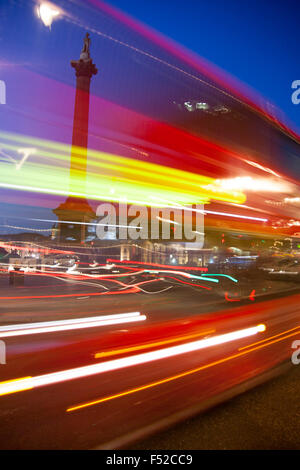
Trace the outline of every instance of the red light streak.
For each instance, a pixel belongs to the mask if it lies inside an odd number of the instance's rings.
[[[232,302],[239,301],[242,299],[233,299],[228,297],[228,292],[225,292],[225,298],[226,300]]]
[[[249,297],[250,300],[254,301],[255,299],[255,295],[256,291],[257,290],[253,289],[250,294]]]
[[[204,289],[210,290],[213,288],[205,286],[204,286],[197,284],[192,283],[185,281],[179,279],[168,275],[166,276],[164,276],[164,277],[173,279],[181,283],[189,285],[194,286],[200,287]]]
[[[108,292],[100,292],[102,293],[96,292],[83,293],[69,294],[45,295],[35,296],[9,296],[5,297],[5,296],[0,297],[0,300],[4,300],[33,299],[54,298],[76,297],[91,296],[111,295],[124,294],[134,293],[138,292],[138,288],[134,287],[131,288],[127,290]]]
[[[107,259],[107,262],[116,263],[122,263],[137,264],[147,266],[152,266],[165,268],[172,269],[178,269],[178,266],[174,266],[161,264],[153,263],[148,263],[137,261],[122,260],[122,261],[115,259]],[[207,272],[209,268],[201,267],[192,267],[180,266],[181,271],[182,270],[187,270],[198,271]]]
[[[66,370],[41,375],[19,381],[13,380],[0,384],[0,395],[4,395],[31,388],[60,383],[67,381],[100,374],[142,364],[151,363],[151,362],[176,356],[234,341],[244,338],[252,336],[264,331],[266,328],[264,324],[260,324],[255,326],[195,341],[165,348],[126,357]]]

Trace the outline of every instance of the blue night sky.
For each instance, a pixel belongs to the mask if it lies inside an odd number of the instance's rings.
[[[300,78],[300,64],[299,55],[300,33],[299,21],[300,5],[298,0],[216,0],[212,1],[208,0],[109,0],[110,4],[120,9],[179,43],[220,67],[256,90],[272,102],[286,114],[291,122],[300,130],[300,105],[294,105],[291,101],[291,82]]]
[[[276,1],[204,0],[111,0],[106,3],[117,8],[208,60],[260,93],[285,113],[294,128],[300,129],[300,105],[294,105],[291,100],[292,82],[300,78],[299,53],[300,32],[299,23],[300,6],[297,0]],[[139,58],[129,54],[127,50],[100,35],[93,34],[93,29],[123,41],[164,59],[174,61],[170,55],[103,11],[97,0],[57,0],[53,1],[72,16],[71,21],[64,19],[53,23],[51,31],[40,23],[33,11],[37,0],[0,0],[0,13],[1,17],[0,32],[1,60],[20,65],[40,74],[74,86],[74,77],[69,61],[77,58],[82,46],[82,38],[86,30],[91,31],[93,54],[101,73],[93,80],[92,92],[133,109],[135,105],[122,97],[128,89],[126,79],[131,84],[139,79]],[[22,92],[19,84],[16,91],[16,71],[0,68],[0,79],[7,78],[7,94],[11,101],[18,99],[18,108],[23,106],[20,97],[13,98]],[[133,89],[138,100],[139,89],[134,85]],[[122,74],[122,88],[120,84],[120,70]],[[25,79],[22,86],[27,92]],[[146,95],[145,88],[139,91]],[[151,77],[151,87],[155,80]]]

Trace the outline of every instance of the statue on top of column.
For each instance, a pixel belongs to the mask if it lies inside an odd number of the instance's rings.
[[[80,55],[80,59],[89,59],[90,57],[90,42],[91,42],[89,33],[86,33],[85,37],[84,38],[84,44]]]

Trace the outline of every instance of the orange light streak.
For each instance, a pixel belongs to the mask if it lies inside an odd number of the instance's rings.
[[[119,349],[97,353],[94,354],[95,359],[106,357],[114,355],[117,355],[129,352],[141,350],[172,343],[182,341],[209,334],[213,333],[217,330],[213,329],[211,330],[205,331],[201,333],[198,333],[191,335],[180,336],[178,337],[166,340],[154,342],[126,348]]]

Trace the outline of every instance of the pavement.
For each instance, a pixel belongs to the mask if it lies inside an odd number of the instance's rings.
[[[300,450],[300,406],[299,402],[300,380],[300,366],[291,366],[288,372],[267,382],[204,413],[182,422],[163,432],[159,432],[155,436],[145,439],[130,447],[135,450],[148,449],[180,450],[187,449],[216,450],[250,450],[254,449],[261,450]]]

